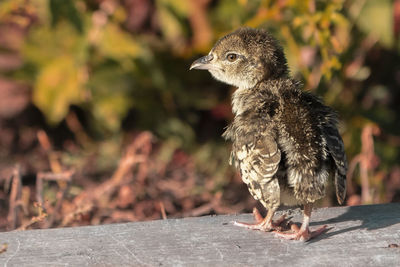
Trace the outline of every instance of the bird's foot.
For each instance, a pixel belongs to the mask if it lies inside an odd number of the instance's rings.
[[[235,221],[234,224],[236,226],[242,227],[254,230],[259,230],[267,232],[272,231],[281,231],[286,229],[282,226],[284,222],[287,222],[286,217],[287,216],[283,215],[276,221],[272,221],[272,219],[263,218],[257,208],[253,208],[253,215],[255,219],[256,223],[253,224],[249,223],[239,222]]]
[[[294,240],[307,241],[329,230],[327,225],[325,225],[321,227],[314,231],[310,231],[308,227],[306,229],[300,228],[295,224],[291,224],[291,231],[292,229],[293,233],[285,233],[278,231],[274,231],[277,237],[285,239]]]

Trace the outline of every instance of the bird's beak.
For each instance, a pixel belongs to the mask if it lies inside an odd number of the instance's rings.
[[[211,63],[212,59],[213,61],[213,55],[211,54],[209,54],[196,60],[191,64],[190,69],[191,70],[193,69],[208,70],[213,68],[213,66]]]

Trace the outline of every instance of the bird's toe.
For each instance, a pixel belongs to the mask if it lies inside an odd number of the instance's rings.
[[[307,241],[329,230],[326,225],[323,226],[314,231],[310,231],[308,228],[304,229],[299,228],[296,224],[292,224],[291,227],[292,233],[287,233],[276,231],[274,231],[275,235],[280,238],[291,240]]]

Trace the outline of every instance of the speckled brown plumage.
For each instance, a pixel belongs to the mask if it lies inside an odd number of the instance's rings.
[[[314,232],[309,232],[308,225],[312,204],[324,196],[328,179],[333,176],[338,203],[343,203],[345,196],[347,163],[342,140],[337,129],[337,118],[333,110],[326,106],[315,96],[301,90],[301,84],[289,76],[286,60],[282,49],[276,40],[266,31],[249,28],[242,28],[224,37],[217,42],[208,55],[195,61],[190,68],[208,70],[216,79],[239,88],[232,95],[232,107],[235,117],[223,135],[228,140],[233,141],[231,160],[240,171],[242,179],[247,185],[252,196],[263,204],[269,210],[266,218],[253,224],[236,223],[241,226],[267,231],[279,229],[278,223],[272,221],[273,214],[282,202],[303,204],[305,217],[301,228],[289,235],[280,235],[286,238],[307,240],[313,236],[323,232],[325,228],[321,228]]]

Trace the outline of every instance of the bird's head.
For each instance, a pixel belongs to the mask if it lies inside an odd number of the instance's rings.
[[[282,48],[276,40],[266,31],[261,29],[245,28],[241,28],[225,36],[218,41],[211,50],[209,54],[194,61],[189,69],[201,69],[208,70],[214,78],[231,85],[241,88],[251,88],[260,81],[264,79],[276,78],[287,75],[288,70],[285,56]]]

